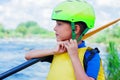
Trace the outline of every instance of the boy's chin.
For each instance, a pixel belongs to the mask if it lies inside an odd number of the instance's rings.
[[[62,41],[63,40],[57,39],[55,40],[58,42]]]
[[[64,40],[57,38],[56,39],[57,42],[64,41]]]

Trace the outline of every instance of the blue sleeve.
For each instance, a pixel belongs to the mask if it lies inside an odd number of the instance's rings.
[[[100,67],[100,58],[99,53],[96,53],[93,58],[89,61],[88,61],[86,74],[90,77],[92,77],[96,80],[97,78]],[[87,58],[90,54],[91,53],[87,51],[87,53],[85,53],[85,57]]]

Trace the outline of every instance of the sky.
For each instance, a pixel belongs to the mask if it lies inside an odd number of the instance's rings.
[[[11,29],[15,29],[19,23],[20,24],[21,22],[34,21],[35,21],[42,27],[49,30],[53,30],[54,24],[55,24],[54,21],[51,20],[51,14],[54,7],[58,4],[63,1],[66,1],[64,0],[0,0],[0,23],[1,23],[6,27],[4,28]],[[98,27],[109,22],[118,18],[120,18],[120,0],[85,0],[88,2],[94,7],[96,15],[96,20],[95,27]]]

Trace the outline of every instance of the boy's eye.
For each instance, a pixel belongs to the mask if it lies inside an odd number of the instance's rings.
[[[58,26],[62,25],[62,23],[57,23]]]

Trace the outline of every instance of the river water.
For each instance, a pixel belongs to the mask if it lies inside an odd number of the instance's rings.
[[[0,41],[0,74],[20,64],[25,62],[26,61],[24,57],[27,52],[32,49],[46,49],[51,48],[55,46],[55,41],[53,40],[41,40],[36,42],[36,41],[10,41],[2,40],[4,41]],[[5,80],[46,80],[46,77],[49,70],[50,64],[46,62],[39,62],[31,66],[30,67],[23,70],[11,76],[4,79]]]

